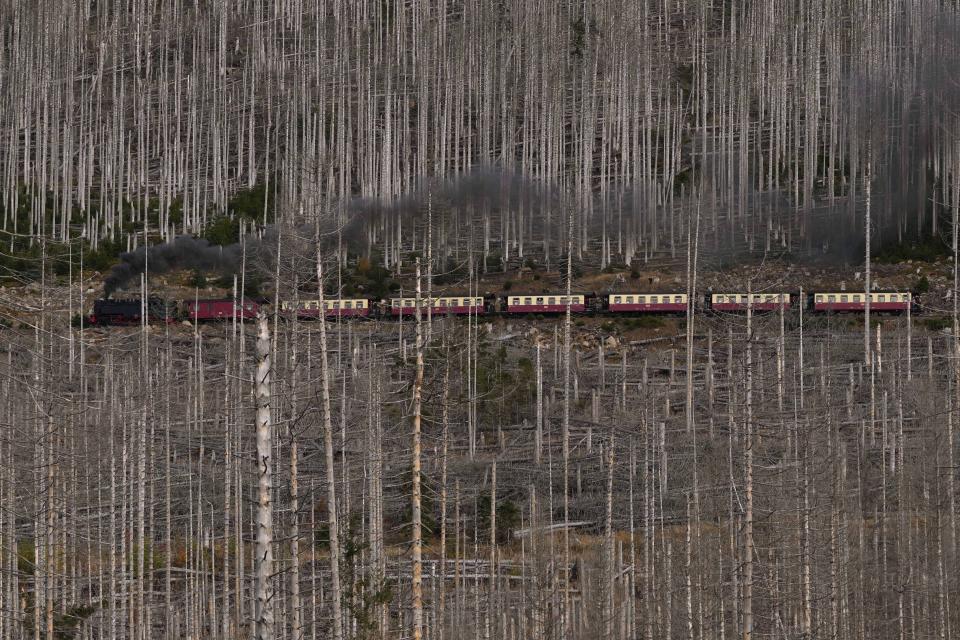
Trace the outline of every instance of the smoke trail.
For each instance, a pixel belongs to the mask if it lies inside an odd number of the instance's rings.
[[[234,273],[240,269],[243,255],[242,245],[236,244],[225,246],[211,245],[207,240],[184,236],[179,236],[172,241],[164,244],[141,247],[134,251],[121,253],[120,262],[112,267],[104,282],[104,294],[107,298],[114,292],[142,273],[148,268],[151,273],[164,273],[177,269],[194,269],[205,272]]]
[[[347,221],[341,232],[347,244],[361,241],[364,226],[382,216],[415,217],[424,212],[430,199],[438,208],[461,209],[472,207],[508,208],[523,205],[532,210],[560,200],[556,193],[518,174],[491,168],[479,168],[448,180],[428,180],[416,191],[391,201],[357,198],[346,204]],[[281,232],[277,226],[267,226],[259,237],[251,237],[240,243],[223,246],[213,245],[204,239],[181,236],[168,243],[143,247],[120,255],[119,263],[112,267],[104,282],[105,298],[147,270],[158,274],[181,269],[191,269],[207,273],[216,272],[226,275],[238,273],[242,267],[245,243],[248,263],[259,257],[268,263],[275,260],[274,252],[278,233],[283,233],[282,239],[285,253],[294,251],[310,257],[315,230],[312,225],[302,224]],[[321,227],[330,226],[325,221]]]
[[[548,185],[532,181],[518,173],[493,167],[480,167],[446,180],[435,179],[427,180],[415,191],[390,201],[367,198],[355,198],[346,206],[347,222],[341,232],[346,242],[357,242],[361,240],[364,226],[380,217],[393,217],[410,218],[422,215],[431,200],[434,207],[457,210],[484,207],[494,209],[516,208],[522,206],[528,210],[537,210],[547,206],[556,205],[561,202],[561,195]]]

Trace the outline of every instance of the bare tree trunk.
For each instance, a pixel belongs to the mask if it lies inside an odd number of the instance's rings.
[[[316,265],[318,288],[320,348],[320,370],[322,401],[322,410],[327,490],[327,502],[330,554],[332,622],[333,640],[341,640],[343,636],[341,605],[339,523],[337,514],[336,479],[333,450],[333,432],[330,399],[330,385],[328,363],[328,353],[324,304],[323,268],[320,239],[318,234],[316,252]]]
[[[437,621],[437,639],[444,640],[446,631],[446,593],[447,589],[446,578],[447,553],[446,549],[447,543],[448,461],[449,417],[450,363],[450,355],[449,348],[445,346],[445,360],[442,417],[442,438],[440,498],[440,590],[438,602]]]
[[[257,579],[256,593],[255,640],[274,640],[273,585],[273,565],[272,460],[272,438],[270,377],[271,371],[270,332],[266,315],[262,312],[258,318],[258,331],[257,350],[258,362],[255,381],[257,405],[256,427],[258,484],[256,567]]]
[[[743,640],[751,640],[753,631],[753,559],[754,549],[753,526],[753,460],[754,432],[752,410],[753,379],[752,324],[752,288],[748,286],[746,386],[746,439],[745,446],[746,500],[744,529],[745,541],[744,557],[743,612]]]
[[[870,350],[871,344],[870,340],[871,280],[871,208],[872,200],[871,196],[872,178],[871,172],[872,166],[872,149],[868,140],[867,149],[867,162],[864,176],[866,197],[865,210],[865,283],[864,334],[864,364],[868,366],[871,360]]]
[[[570,423],[570,379],[571,337],[572,261],[573,235],[573,218],[572,207],[568,209],[566,292],[566,311],[564,323],[564,393],[562,446],[563,468],[564,549],[564,570],[565,574],[563,600],[562,638],[569,638],[571,634],[571,615],[570,611],[571,595],[570,538],[569,527],[569,493]]]
[[[416,375],[413,391],[413,426],[412,481],[412,596],[413,622],[412,637],[416,640],[421,640],[423,635],[422,567],[421,483],[421,399],[424,371],[422,336],[420,260],[416,260],[416,296],[415,300],[416,334]]]

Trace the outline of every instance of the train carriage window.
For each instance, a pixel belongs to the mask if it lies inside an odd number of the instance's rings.
[[[557,304],[556,303],[556,298],[552,297],[548,299],[550,300],[549,301],[548,304],[553,305]]]
[[[404,302],[404,306],[407,307],[412,307],[415,305],[414,304],[413,300],[405,300]]]
[[[352,302],[350,301],[345,301],[344,304],[344,308],[347,309],[352,309],[353,307]]]
[[[835,303],[836,301],[836,295],[830,295],[829,294],[828,299],[830,303]]]
[[[679,303],[678,304],[683,302],[682,297],[683,296],[675,296],[674,301],[675,303]]]
[[[622,300],[623,299],[619,296],[615,296],[614,298],[614,302],[617,304],[621,304]],[[628,299],[629,301],[629,298]]]
[[[560,296],[560,304],[564,304],[564,305],[568,303],[568,300],[566,296],[562,296],[561,298]]]
[[[885,295],[881,294],[877,296],[877,301],[880,302],[885,302]]]
[[[531,305],[532,303],[532,299],[530,298],[525,298],[524,300],[524,304],[527,305]]]
[[[637,296],[637,302],[640,304],[645,304],[646,302],[646,296]]]
[[[848,302],[848,296],[846,295],[841,295],[840,300],[842,302]]]

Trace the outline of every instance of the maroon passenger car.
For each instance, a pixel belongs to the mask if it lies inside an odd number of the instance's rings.
[[[710,298],[710,305],[713,310],[718,311],[745,312],[749,309],[753,311],[772,311],[789,308],[791,303],[790,293],[773,293],[730,293],[712,294]]]
[[[473,296],[457,296],[453,297],[441,297],[433,298],[431,306],[427,297],[421,297],[421,315],[425,316],[429,307],[432,316],[451,314],[449,315],[483,315],[486,310],[483,297]],[[416,298],[410,297],[406,298],[392,298],[390,302],[390,313],[394,316],[414,316],[416,311]]]
[[[565,313],[568,305],[567,294],[529,294],[507,296],[507,312],[520,314],[527,313]],[[585,296],[581,295],[571,295],[569,303],[571,312],[582,312],[586,311]]]
[[[203,299],[186,302],[188,316],[191,321],[206,321],[226,319],[231,319],[235,316],[239,319],[254,319],[259,311],[259,304],[249,299],[238,302],[228,299]]]
[[[367,317],[370,313],[370,305],[367,299],[361,298],[357,299],[327,299],[323,300],[324,316],[329,318],[350,317]],[[317,298],[312,300],[288,301],[281,302],[281,310],[285,315],[290,316],[295,304],[297,305],[296,313],[298,318],[305,319],[315,319],[320,317],[320,302]]]
[[[688,299],[687,294],[677,293],[620,293],[608,295],[608,310],[612,312],[642,312],[665,313],[676,313],[686,311]]]
[[[856,312],[865,311],[866,303],[865,293],[837,292],[814,293],[814,309],[818,311],[834,311],[841,312],[852,311]],[[872,311],[883,312],[900,312],[907,311],[910,307],[912,300],[911,294],[907,292],[876,292],[870,294],[870,306]]]

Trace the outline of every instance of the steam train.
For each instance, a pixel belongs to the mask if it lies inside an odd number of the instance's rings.
[[[688,294],[679,292],[625,292],[602,295],[553,293],[509,294],[474,296],[421,297],[420,304],[422,314],[462,316],[488,316],[556,315],[566,313],[567,307],[575,314],[627,315],[640,314],[685,314],[689,301]],[[145,302],[140,299],[98,299],[87,319],[90,326],[139,325],[146,315],[146,322],[172,322],[186,320],[196,323],[230,319],[253,320],[267,302],[254,300],[208,299],[173,301],[151,296]],[[806,310],[817,313],[863,313],[867,305],[866,293],[826,291],[801,295],[785,292],[751,293],[740,292],[711,293],[695,300],[695,309],[717,313],[775,312],[803,305]],[[280,302],[279,314],[282,318],[317,319],[322,315],[330,319],[375,318],[398,318],[416,316],[417,305],[414,296],[381,300],[362,298],[312,299]],[[909,291],[886,291],[869,293],[871,312],[902,313],[916,309],[916,299]]]

